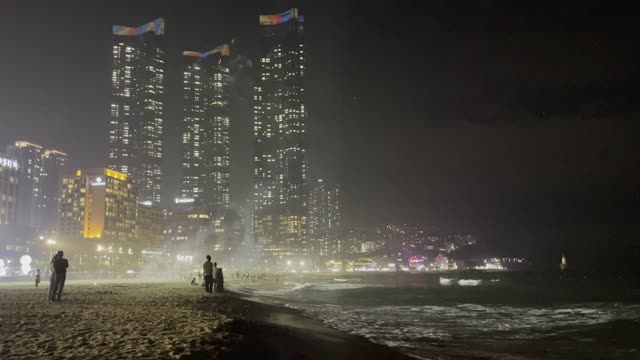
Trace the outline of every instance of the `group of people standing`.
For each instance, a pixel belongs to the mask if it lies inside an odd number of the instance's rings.
[[[222,269],[221,267],[217,267],[217,262],[211,262],[211,255],[206,256],[206,261],[203,265],[203,273],[205,288],[205,292],[222,292],[224,289],[224,281]]]
[[[50,282],[50,287],[49,291],[48,298],[49,303],[57,302],[61,301],[61,297],[64,286],[66,279],[66,275],[67,269],[69,265],[68,260],[63,257],[64,253],[60,249],[52,259],[50,263],[50,269],[51,273]],[[36,288],[39,282],[39,270],[36,280]]]

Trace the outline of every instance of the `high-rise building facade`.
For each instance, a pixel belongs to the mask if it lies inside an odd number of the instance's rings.
[[[341,237],[341,225],[340,190],[339,186],[333,186],[329,185],[322,179],[318,179],[310,191],[309,200],[309,238],[314,250],[316,254],[323,258],[330,257],[336,257],[342,255],[343,246]]]
[[[50,231],[55,231],[57,220],[60,201],[62,179],[64,174],[65,166],[67,159],[67,154],[57,150],[45,150],[42,157],[41,182],[41,197],[38,205],[41,218],[40,229],[45,232]]]
[[[0,225],[10,225],[14,224],[15,220],[16,196],[18,180],[18,161],[4,154],[0,153]]]
[[[189,259],[189,262],[193,261],[193,255],[205,251],[209,251],[212,249],[206,245],[213,243],[215,237],[211,215],[208,210],[202,207],[194,206],[194,199],[179,199],[175,199],[175,205],[169,210],[167,215],[165,239],[167,252],[175,256],[179,260]]]
[[[41,219],[38,209],[41,199],[41,180],[43,147],[26,141],[16,141],[15,144],[7,147],[7,153],[18,161],[18,184],[16,198],[16,209],[15,220],[17,225],[34,228],[39,227]]]
[[[112,100],[110,110],[109,143],[109,152],[108,167],[119,172],[129,175],[139,189],[141,202],[150,205],[159,205],[162,173],[161,166],[163,148],[162,143],[164,112],[165,53],[164,32],[165,26],[164,19],[160,18],[137,28],[114,25],[112,33]]]
[[[99,169],[78,170],[75,175],[63,178],[57,236],[58,241],[69,246],[75,253],[101,251],[116,253],[133,253],[141,248],[136,241],[136,235],[138,196],[136,186],[130,179],[128,175],[109,169],[101,168]]]
[[[184,115],[182,141],[183,149],[181,199],[194,199],[193,206],[203,208],[215,217],[223,216],[229,207],[230,165],[230,140],[229,135],[230,119],[228,82],[229,70],[227,63],[230,47],[226,44],[204,53],[184,51],[183,89],[184,93]]]
[[[303,40],[303,18],[295,8],[281,14],[260,16],[260,24],[263,32],[260,62],[260,74],[255,86],[254,123],[255,144],[254,163],[254,237],[267,251],[270,247],[281,254],[305,254],[310,248],[307,238],[307,183],[305,128],[307,115],[304,104],[304,91],[303,82],[305,66],[305,58]]]
[[[54,231],[57,219],[57,214],[60,198],[60,186],[65,164],[67,160],[67,154],[57,150],[45,150],[42,146],[25,141],[17,141],[12,145],[8,146],[8,153],[18,161],[18,185],[16,199],[16,224],[22,226],[33,228],[43,232]]]
[[[157,207],[138,204],[136,219],[136,247],[148,251],[161,251],[163,247],[164,243],[165,217],[163,210]]]

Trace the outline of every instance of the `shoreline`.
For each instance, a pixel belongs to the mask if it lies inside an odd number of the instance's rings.
[[[240,347],[232,352],[231,359],[239,359],[254,356],[269,359],[352,359],[356,358],[369,359],[413,359],[410,356],[403,354],[397,350],[387,346],[374,343],[363,337],[350,334],[330,327],[319,320],[308,317],[298,310],[251,300],[246,295],[233,291],[229,291],[224,295],[232,299],[233,313],[241,318],[236,318],[232,328],[247,337],[237,345],[248,343],[251,347]]]

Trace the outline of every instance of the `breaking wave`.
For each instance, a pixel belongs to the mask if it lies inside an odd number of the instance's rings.
[[[428,355],[431,347],[443,341],[453,341],[458,342],[465,338],[468,342],[480,341],[503,344],[510,341],[520,342],[560,334],[569,327],[573,328],[601,324],[618,320],[640,321],[640,305],[620,305],[612,307],[611,304],[595,304],[588,306],[581,304],[571,305],[555,308],[543,308],[500,306],[487,306],[472,304],[463,304],[455,306],[386,306],[366,307],[320,304],[306,304],[298,308],[310,316],[320,319],[331,327],[357,335],[363,336],[375,342],[390,346],[412,349],[421,349]]]

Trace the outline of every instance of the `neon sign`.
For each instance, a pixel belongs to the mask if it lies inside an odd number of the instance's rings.
[[[2,166],[6,168],[9,168],[18,169],[18,161],[1,157],[0,158],[0,166]]]

